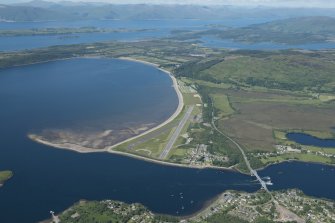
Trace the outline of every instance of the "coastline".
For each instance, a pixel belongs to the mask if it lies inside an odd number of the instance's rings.
[[[178,106],[176,110],[168,119],[154,127],[140,134],[127,139],[110,146],[103,149],[94,149],[75,144],[70,143],[58,144],[47,141],[42,139],[38,136],[33,134],[28,134],[28,138],[38,143],[46,145],[52,147],[60,149],[68,150],[80,153],[97,153],[106,152],[110,153],[129,157],[157,164],[171,166],[188,168],[201,169],[214,169],[230,171],[238,171],[230,167],[222,167],[206,165],[207,166],[200,166],[185,164],[174,163],[166,161],[151,158],[134,154],[118,151],[112,149],[116,147],[128,142],[144,136],[154,131],[155,131],[173,121],[182,111],[184,107],[184,102],[182,93],[179,89],[177,80],[170,72],[159,67],[159,65],[157,64],[128,57],[121,57],[119,58],[110,58],[113,59],[125,60],[129,61],[145,64],[156,68],[168,75],[172,80],[173,84],[173,88],[175,89],[178,99]],[[80,58],[104,58],[99,56],[85,56],[83,57],[77,57]],[[76,58],[76,57],[71,58],[57,59],[58,60],[66,60]],[[50,62],[55,60],[49,60],[51,61],[39,62],[42,63]]]
[[[5,69],[13,67],[19,67],[32,65],[48,63],[49,62],[62,61],[74,59],[78,59],[82,58],[87,59],[98,59],[102,58],[113,59],[117,59],[115,58],[108,57],[96,55],[85,55],[83,56],[79,56],[67,57],[55,59],[51,59],[43,61],[34,62],[21,64],[17,65],[13,65],[8,67],[0,67],[4,69]]]
[[[151,66],[152,66],[167,74],[172,80],[174,89],[177,94],[178,100],[178,106],[175,112],[166,120],[160,124],[140,134],[115,144],[106,148],[109,152],[113,150],[112,149],[125,143],[141,137],[146,135],[154,131],[155,131],[171,122],[182,112],[184,105],[183,95],[182,94],[178,86],[177,79],[168,71],[158,67],[160,65],[144,61],[126,57],[121,57],[117,59],[132,61],[133,62],[135,62],[145,64]]]
[[[316,164],[328,166],[335,167],[335,164],[324,163],[320,162],[306,161],[294,159],[287,159],[289,160],[285,160],[278,162],[266,164],[264,167],[257,168],[256,171],[261,171],[271,166],[280,164],[284,163],[297,162],[308,164]]]
[[[19,67],[33,65],[37,64],[41,64],[50,62],[67,60],[72,59],[79,58],[81,57],[65,57],[67,58],[52,59],[43,61],[35,62],[27,63],[16,65],[12,65],[8,67],[3,67],[1,68],[5,69],[13,67]]]
[[[55,61],[66,60],[80,58],[96,59],[103,58],[125,60],[144,64],[155,67],[160,70],[166,74],[171,78],[173,82],[173,86],[177,94],[179,102],[176,111],[168,119],[154,127],[140,134],[127,139],[110,146],[103,149],[94,149],[87,147],[85,147],[75,144],[68,143],[64,144],[58,144],[49,142],[42,139],[35,135],[31,134],[28,135],[28,138],[38,143],[46,145],[52,147],[60,149],[68,150],[80,153],[97,153],[106,152],[119,155],[130,157],[136,159],[158,164],[163,165],[179,167],[199,169],[216,169],[221,170],[236,171],[240,173],[250,175],[247,173],[245,173],[233,168],[228,167],[210,166],[211,165],[203,166],[198,166],[186,164],[182,164],[165,161],[147,157],[130,153],[112,150],[116,147],[128,142],[144,136],[164,126],[174,120],[181,112],[184,106],[183,97],[178,87],[177,79],[168,71],[161,68],[160,69],[158,64],[153,63],[129,57],[125,57],[113,58],[101,56],[83,56],[79,57],[75,57],[59,59],[45,61],[28,64],[20,65],[18,66],[23,66],[35,64],[44,63]],[[298,160],[293,159],[285,160],[279,162],[266,164],[266,165],[255,170],[259,171],[263,170],[270,166],[286,162],[293,162],[312,163],[330,166],[335,166],[331,164],[318,162],[309,162]]]
[[[172,80],[174,89],[177,95],[178,99],[178,106],[176,110],[168,119],[154,127],[149,129],[142,133],[117,143],[113,145],[100,150],[98,150],[74,144],[57,144],[46,141],[41,139],[33,134],[28,134],[28,138],[39,143],[58,148],[72,150],[81,153],[106,152],[115,152],[111,149],[133,140],[139,138],[159,129],[172,121],[182,112],[184,105],[183,95],[179,89],[177,80],[170,72],[159,67],[159,65],[145,61],[135,59],[127,57],[112,58],[104,57],[110,59],[114,59],[125,60],[145,64],[154,67],[168,75]],[[73,59],[78,58],[96,58],[94,59],[104,58],[100,56],[84,56],[80,57],[75,57],[50,60],[40,62],[18,65],[19,66],[24,66],[43,63]],[[124,153],[127,154],[129,153]]]
[[[178,99],[178,106],[176,110],[168,119],[154,127],[140,134],[127,139],[117,143],[104,149],[98,150],[77,145],[73,144],[65,144],[60,145],[51,143],[44,140],[40,139],[33,135],[28,135],[29,138],[40,143],[59,148],[67,149],[83,153],[93,152],[106,151],[111,152],[112,149],[125,143],[141,137],[158,129],[164,126],[172,121],[180,114],[183,109],[184,105],[183,95],[179,89],[177,81],[175,77],[169,71],[159,68],[159,65],[152,63],[131,58],[121,57],[119,58],[113,58],[115,59],[126,60],[144,64],[152,66],[158,69],[166,74],[171,78],[173,83],[173,87],[177,95]],[[60,59],[47,61],[43,62],[37,62],[40,63],[44,63],[53,61],[64,60],[73,59],[71,58],[63,58],[65,59]],[[81,58],[103,58],[98,56],[88,56],[86,57],[78,57]],[[32,63],[26,65],[36,64],[38,63]],[[24,64],[19,66],[25,66]],[[74,146],[76,148],[70,148]]]
[[[67,143],[69,144],[57,144],[46,141],[36,137],[36,136],[31,134],[27,136],[32,140],[38,143],[46,145],[52,147],[60,149],[67,150],[79,153],[103,153],[103,152],[124,156],[129,157],[134,159],[141,160],[157,164],[168,166],[179,167],[197,169],[213,169],[229,171],[238,171],[232,168],[226,167],[219,167],[207,165],[208,166],[199,166],[186,164],[174,163],[161,160],[158,160],[151,158],[138,155],[119,151],[103,149],[98,150],[85,147],[78,145]]]

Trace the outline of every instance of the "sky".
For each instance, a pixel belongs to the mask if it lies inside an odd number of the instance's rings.
[[[212,5],[216,5],[220,4],[225,5],[235,5],[242,6],[240,5],[249,6],[256,6],[260,5],[267,6],[280,7],[284,6],[293,7],[317,7],[326,8],[330,7],[335,8],[335,0],[69,0],[67,1],[80,2],[103,2],[120,4],[120,3],[124,4],[128,3],[135,4],[141,3],[162,4],[191,4]],[[0,0],[0,3],[9,4],[30,1],[28,0]],[[58,2],[63,0],[50,0],[48,1]]]

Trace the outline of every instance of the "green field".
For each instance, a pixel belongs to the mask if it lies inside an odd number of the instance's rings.
[[[281,155],[278,156],[261,159],[262,162],[267,165],[268,164],[277,163],[290,160],[297,160],[307,162],[321,163],[330,164],[334,164],[334,160],[333,160],[329,158],[311,154],[302,154],[292,153],[289,153]]]
[[[311,162],[334,163],[334,159],[316,154],[319,150],[327,154],[333,154],[333,150],[323,150],[319,148],[305,148],[314,153],[305,155],[285,154],[275,158],[269,157],[265,161],[253,155],[259,153],[276,153],[275,145],[279,143],[285,144],[289,143],[299,147],[294,142],[287,142],[284,132],[279,138],[279,129],[285,132],[297,130],[324,138],[334,138],[331,128],[335,125],[334,118],[335,114],[335,104],[332,99],[334,94],[334,77],[332,73],[335,67],[330,58],[334,58],[332,52],[320,52],[306,53],[289,51],[263,52],[240,52],[236,51],[229,55],[223,54],[223,58],[228,58],[220,61],[217,56],[212,59],[206,58],[204,62],[198,61],[180,66],[174,72],[189,84],[196,83],[203,98],[208,97],[213,104],[217,126],[241,145],[246,151],[253,166],[259,168],[270,162],[281,161],[294,158],[299,160]],[[229,144],[224,145],[219,142],[219,146],[210,146],[212,153],[217,153],[223,156],[227,155],[236,164],[242,165],[239,169],[243,171],[243,162],[239,156]],[[215,136],[206,136],[212,138]],[[213,141],[221,141],[217,139]]]
[[[200,72],[198,76],[203,76],[210,77],[218,81],[230,83],[231,82],[249,86],[258,86],[273,89],[279,89],[297,91],[328,92],[334,92],[335,80],[333,73],[335,66],[331,58],[335,58],[333,55],[321,55],[313,54],[293,53],[275,54],[265,55],[242,56],[235,59],[224,61],[213,66],[209,69]]]
[[[233,108],[232,108],[228,97],[226,96],[228,95],[218,94],[213,94],[209,96],[212,98],[214,105],[215,108],[220,111],[219,114],[221,117],[225,117],[231,115],[235,112]]]
[[[144,156],[149,158],[158,159],[176,128],[181,119],[184,115],[186,111],[184,106],[183,111],[179,114],[177,118],[165,126],[149,134],[121,145],[114,149],[116,150],[131,153],[138,155]],[[180,163],[184,163],[183,159],[187,156],[188,149],[183,147],[186,139],[182,136],[186,134],[188,129],[192,122],[192,120],[188,120],[182,131],[177,139],[173,149],[172,149],[167,158],[167,161],[175,162]],[[184,84],[184,82],[179,81],[179,87],[183,95],[184,104],[185,106],[196,105],[201,105],[201,100],[198,96],[196,91],[191,87]],[[191,116],[194,117],[201,114],[201,108],[195,106]]]

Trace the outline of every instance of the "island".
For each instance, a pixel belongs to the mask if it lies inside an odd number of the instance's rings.
[[[7,170],[5,171],[0,171],[0,187],[4,185],[4,183],[10,179],[11,177],[12,179],[13,173],[14,172]]]
[[[138,32],[152,31],[155,29],[121,29],[123,28],[117,29],[109,29],[105,28],[89,27],[81,27],[79,28],[41,28],[25,29],[21,29],[1,30],[0,33],[0,37],[6,37],[27,36],[66,36],[74,34],[80,34],[101,33],[117,33]]]

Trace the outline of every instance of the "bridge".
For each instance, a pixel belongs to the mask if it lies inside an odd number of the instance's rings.
[[[230,141],[239,149],[242,154],[243,157],[246,165],[249,170],[251,174],[251,175],[255,176],[257,180],[258,180],[261,185],[261,186],[266,192],[270,192],[269,191],[267,187],[267,183],[263,180],[261,178],[258,174],[257,171],[252,168],[248,159],[244,151],[240,145],[234,140],[226,134],[219,130],[215,124],[214,115],[214,111],[212,111],[212,125],[215,130]],[[214,107],[214,105],[212,102],[212,106]]]

